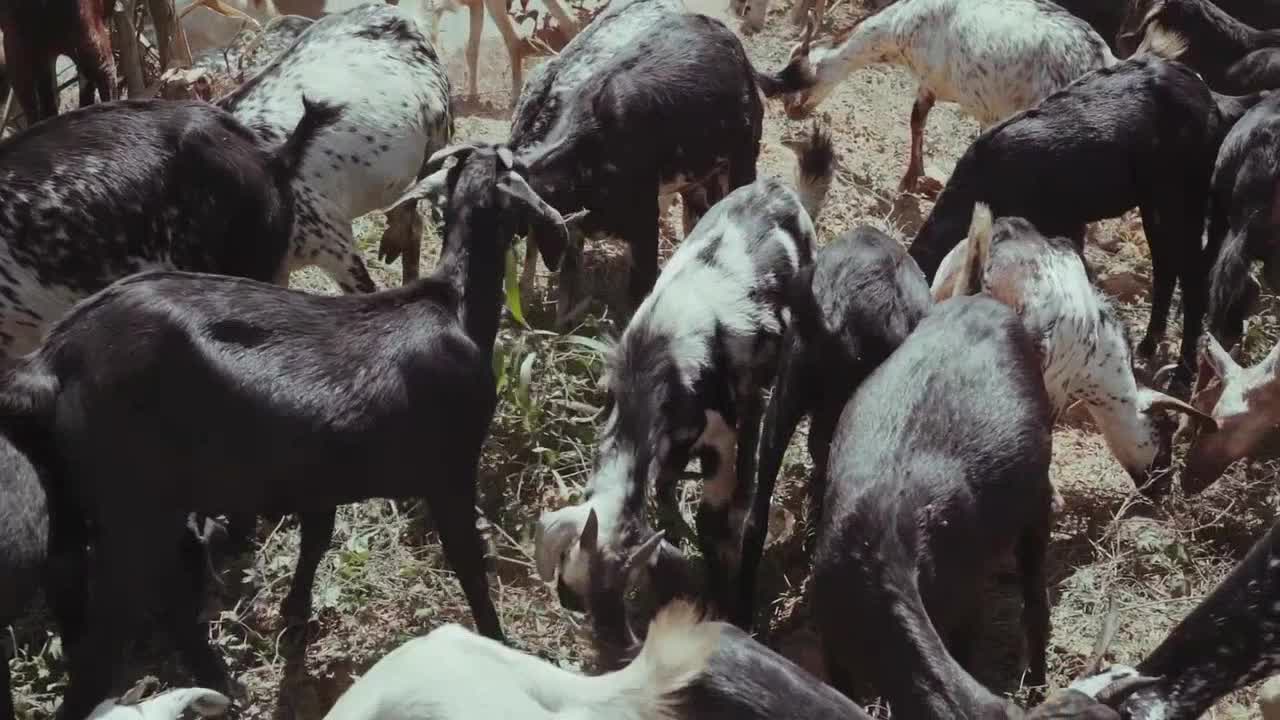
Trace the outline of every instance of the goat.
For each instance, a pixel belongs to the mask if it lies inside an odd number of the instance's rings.
[[[289,189],[316,134],[339,118],[342,108],[307,100],[305,113],[288,140],[271,150],[228,113],[201,103],[129,100],[93,106],[44,122],[0,143],[0,195],[8,199],[0,221],[0,352],[18,356],[36,348],[46,328],[75,302],[125,275],[152,267],[236,275],[266,281],[282,280],[295,213]]]
[[[1136,52],[1149,51],[1159,56],[1187,64],[1200,75],[1211,88],[1218,92],[1240,94],[1280,87],[1280,30],[1258,30],[1238,20],[1207,0],[1158,0],[1148,12],[1139,29],[1143,39]]]
[[[833,686],[849,694],[851,676],[866,677],[892,705],[895,716],[914,718],[1018,717],[1014,710],[968,675],[981,626],[984,578],[1010,550],[1016,556],[1023,594],[1023,622],[1030,663],[1029,686],[1044,684],[1049,623],[1044,560],[1050,525],[1051,406],[1041,378],[1034,346],[1013,310],[989,298],[964,296],[935,306],[898,348],[860,386],[839,419],[831,444],[823,511],[817,531],[811,586],[815,622],[823,641]]]
[[[374,291],[351,232],[351,220],[392,202],[421,176],[425,159],[448,143],[453,131],[449,81],[437,55],[410,14],[392,5],[373,4],[326,16],[309,27],[288,50],[217,104],[269,141],[277,141],[297,119],[297,97],[327,98],[361,110],[317,138],[314,152],[305,159],[292,189],[298,217],[292,242],[291,267],[319,263],[345,291]],[[380,256],[389,261],[400,258],[405,282],[418,277],[421,225],[415,203],[404,203],[388,214],[388,227],[382,238]],[[348,59],[335,68],[331,58],[340,56]]]
[[[1280,222],[1280,150],[1276,140],[1280,133],[1280,95],[1271,94],[1243,115],[1227,134],[1221,146],[1213,172],[1209,208],[1206,255],[1215,259],[1210,274],[1208,301],[1208,329],[1228,347],[1233,347],[1242,335],[1252,282],[1248,272],[1251,260],[1262,260],[1265,278],[1272,287],[1280,288],[1280,265],[1272,261],[1279,247],[1274,237]]]
[[[814,523],[819,516],[829,444],[841,411],[858,386],[915,328],[932,303],[923,275],[898,241],[865,224],[848,231],[818,251],[812,268],[801,272],[799,287],[810,289],[798,293],[792,303],[793,322],[784,335],[776,385],[765,412],[759,454],[759,469],[752,510],[744,530],[740,592],[741,621],[750,623],[755,587],[755,574],[765,541],[771,496],[784,453],[801,418],[809,415],[808,450],[815,466],[810,478],[808,515]]]
[[[990,0],[982,3],[959,0],[901,0],[862,20],[843,37],[811,51],[802,44],[794,49],[787,70],[809,80],[811,87],[786,99],[788,112],[795,117],[811,111],[855,69],[873,63],[893,63],[908,66],[918,81],[917,95],[911,111],[910,161],[898,190],[915,192],[924,176],[923,137],[928,115],[937,100],[957,102],[985,128],[1031,106],[1088,72],[1113,65],[1116,61],[1105,41],[1084,22],[1048,0]]]
[[[0,495],[4,500],[0,505],[0,629],[19,619],[34,595],[44,573],[49,540],[49,510],[45,491],[35,468],[7,439],[0,437]],[[0,720],[14,720],[7,659],[0,655]]]
[[[633,0],[605,12],[532,81],[515,112],[507,146],[533,187],[561,212],[584,207],[591,213],[579,228],[588,234],[607,233],[622,237],[629,245],[633,266],[629,283],[629,312],[640,303],[657,278],[658,196],[681,192],[694,221],[728,191],[754,182],[762,130],[763,107],[759,93],[772,97],[797,87],[794,76],[767,76],[754,69],[738,37],[717,19],[679,12],[675,0]],[[578,243],[567,248],[556,242],[560,234],[535,226],[529,232],[549,269],[561,265],[560,318],[564,322],[579,274]],[[628,34],[636,39],[622,46],[616,32]]]
[[[1183,296],[1183,343],[1172,381],[1180,386],[1189,380],[1205,304],[1205,274],[1201,238],[1213,162],[1226,131],[1259,97],[1233,98],[1213,95],[1192,70],[1178,63],[1144,55],[1091,73],[1032,108],[988,129],[963,153],[947,185],[910,246],[910,252],[931,282],[944,256],[966,235],[976,202],[986,203],[996,217],[1023,217],[1047,237],[1067,236],[1082,250],[1085,224],[1119,215],[1138,205],[1152,257],[1154,294],[1147,332],[1137,348],[1140,357],[1151,358],[1165,332],[1174,286],[1181,280]],[[1070,196],[1070,204],[1057,201]]]
[[[1264,30],[1280,27],[1280,0],[1211,0],[1217,9],[1239,22],[1250,27]],[[1144,24],[1160,0],[1124,0],[1118,4],[1124,12],[1124,18],[1117,34],[1115,43],[1122,57],[1130,56],[1142,42],[1144,37]]]
[[[104,700],[88,716],[87,720],[180,720],[188,709],[203,717],[222,716],[230,705],[230,699],[219,692],[201,688],[191,688],[170,690],[145,699],[132,698],[133,693],[145,685],[148,677],[124,697],[114,700]]]
[[[450,624],[402,645],[380,660],[340,698],[326,717],[330,720],[450,720],[499,718],[605,720],[689,720],[715,718],[742,720],[870,720],[858,706],[730,624],[703,620],[693,606],[679,602],[666,605],[655,617],[639,655],[624,669],[595,677],[581,676]],[[428,675],[434,682],[421,682]]]
[[[556,579],[562,604],[572,609],[590,610],[602,600],[592,598],[592,578],[606,568],[636,564],[635,556],[652,552],[653,537],[642,516],[651,483],[669,512],[674,509],[676,478],[692,457],[699,457],[705,478],[696,531],[708,568],[709,591],[714,602],[740,618],[729,594],[729,575],[740,563],[740,531],[749,506],[762,404],[761,392],[775,377],[780,344],[791,312],[787,302],[790,283],[811,260],[815,233],[812,219],[819,211],[834,168],[829,136],[816,128],[800,153],[800,168],[819,168],[802,173],[799,196],[776,179],[763,179],[733,191],[711,209],[668,262],[652,293],[644,300],[609,354],[603,382],[609,399],[594,472],[583,503],[543,514],[537,524],[535,557],[538,571],[544,581]]]
[[[0,32],[3,36],[8,78],[28,125],[58,115],[59,97],[55,68],[56,57],[64,55],[73,60],[79,75],[80,107],[93,104],[95,95],[104,102],[117,99],[115,60],[112,53],[109,18],[113,5],[106,0],[0,0]]]
[[[1017,311],[1029,336],[1035,340],[1045,385],[1057,418],[1074,402],[1081,401],[1101,431],[1111,451],[1139,488],[1157,490],[1171,463],[1171,440],[1177,423],[1168,413],[1181,413],[1206,420],[1205,415],[1187,403],[1140,384],[1134,376],[1128,330],[1106,298],[1091,285],[1081,254],[1069,238],[1043,236],[1030,222],[1018,217],[993,218],[988,206],[976,204],[967,243],[955,247],[943,262],[933,286],[935,302],[954,296],[984,292]],[[1055,490],[1055,507],[1062,506]]]
[[[1249,368],[1241,367],[1210,333],[1206,333],[1201,342],[1199,371],[1201,390],[1192,401],[1197,407],[1211,416],[1211,421],[1199,424],[1187,452],[1186,468],[1182,477],[1182,488],[1189,494],[1201,491],[1217,480],[1234,461],[1253,455],[1273,435],[1280,413],[1280,344],[1276,344],[1261,361]]]
[[[403,199],[428,197],[445,202],[445,247],[436,273],[401,288],[368,295],[318,296],[239,278],[171,272],[144,272],[119,281],[81,304],[54,327],[40,350],[17,360],[0,383],[0,422],[22,450],[58,468],[53,483],[75,500],[96,532],[90,587],[141,588],[149,568],[163,577],[175,570],[174,541],[186,531],[182,513],[298,513],[303,521],[299,569],[286,602],[296,607],[309,605],[311,579],[303,573],[326,548],[334,506],[375,497],[427,496],[445,553],[458,575],[481,633],[501,640],[502,630],[489,593],[475,511],[477,464],[497,398],[490,360],[501,308],[502,256],[525,213],[540,213],[549,224],[564,222],[513,169],[509,157],[490,148],[464,148],[433,155],[427,177]],[[105,694],[116,655],[143,599],[124,591],[91,595],[88,628],[60,718],[80,718]],[[231,682],[195,616],[196,597],[180,591],[173,633],[199,684],[220,690]],[[415,478],[425,451],[441,479],[425,483]]]

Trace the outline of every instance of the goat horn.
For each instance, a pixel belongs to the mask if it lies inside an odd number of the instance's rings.
[[[1146,389],[1150,394],[1150,401],[1144,412],[1148,413],[1161,410],[1181,413],[1197,419],[1209,425],[1213,430],[1217,430],[1217,421],[1210,415],[1181,400],[1152,389]]]
[[[432,154],[428,159],[423,169],[423,174],[428,175],[437,171],[450,157],[458,157],[460,162],[465,160],[466,156],[477,149],[477,145],[470,143],[462,143],[445,147]]]
[[[448,169],[439,169],[425,177],[383,210],[384,214],[407,202],[425,198],[434,205],[440,206],[444,201],[448,186]]]
[[[1098,692],[1095,698],[1099,703],[1112,707],[1116,707],[1134,693],[1145,688],[1161,683],[1161,678],[1141,675],[1122,678],[1108,685]]]
[[[1179,363],[1176,362],[1167,364],[1159,368],[1153,376],[1152,381],[1152,386],[1158,386],[1162,385],[1164,380],[1175,370],[1179,367]]]

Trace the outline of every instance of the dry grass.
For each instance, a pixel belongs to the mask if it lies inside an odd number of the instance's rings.
[[[1216,584],[1273,520],[1277,501],[1274,467],[1265,463],[1233,468],[1228,477],[1192,501],[1176,495],[1155,506],[1139,498],[1095,431],[1086,425],[1058,430],[1052,474],[1066,498],[1067,510],[1056,526],[1050,551],[1054,631],[1050,649],[1051,682],[1061,686],[1083,668],[1109,598],[1115,600],[1122,621],[1110,658],[1132,664],[1153,648],[1189,609]],[[430,533],[430,523],[417,504],[377,501],[341,509],[333,549],[322,564],[315,588],[315,614],[305,663],[291,662],[276,610],[288,586],[299,538],[292,520],[260,528],[258,552],[222,574],[227,586],[212,602],[212,635],[251,694],[241,717],[318,719],[358,674],[397,644],[446,622],[470,623],[470,612]],[[614,324],[602,303],[582,326],[566,337],[505,322],[495,350],[501,397],[481,476],[483,525],[492,560],[493,594],[508,634],[522,647],[570,667],[582,667],[587,657],[578,617],[560,609],[553,593],[537,579],[531,564],[533,522],[541,511],[576,500],[589,473],[598,421],[601,338]],[[915,89],[904,70],[878,67],[856,72],[826,103],[842,159],[819,233],[827,239],[859,223],[872,223],[900,237],[911,237],[930,205],[894,191],[906,160],[907,119]],[[804,481],[811,467],[800,436],[786,455],[773,525],[776,534],[762,569],[762,614],[768,618],[766,640],[817,671],[804,621],[802,537]],[[39,614],[14,628],[17,656],[12,665],[21,718],[48,718],[61,689],[61,649]],[[1131,217],[1099,224],[1088,258],[1104,279],[1130,273],[1142,289],[1151,271],[1139,222]],[[468,108],[458,122],[458,139],[499,140],[506,134],[505,89],[509,86],[504,54],[489,33],[481,67],[486,107]],[[926,149],[935,173],[943,176],[977,132],[976,123],[941,105],[931,116]],[[795,40],[783,7],[774,8],[767,31],[745,42],[759,67],[777,67]],[[595,244],[590,257],[591,285],[607,300],[624,284],[625,262],[617,244]],[[789,125],[776,106],[769,107],[760,172],[791,177],[792,155],[777,143]],[[356,231],[376,279],[383,287],[399,282],[399,270],[375,260],[382,218],[359,220]],[[991,639],[992,682],[1017,690],[1007,631]],[[1248,691],[1225,700],[1210,715],[1216,718],[1258,717]],[[1275,336],[1275,314],[1266,313],[1250,333],[1250,352],[1263,353]],[[446,32],[446,56],[455,88],[465,87],[459,40]],[[1139,338],[1149,310],[1141,295],[1120,310]],[[993,580],[992,623],[1008,631],[1007,591]],[[544,328],[548,301],[545,292],[524,301],[531,324]],[[172,658],[143,653],[174,684],[184,680]],[[330,282],[310,271],[295,278],[295,286],[332,293]],[[834,10],[835,26],[847,26],[858,9],[846,3]],[[679,215],[664,228],[664,252],[669,254]],[[430,233],[423,241],[429,268],[439,244]],[[432,459],[422,458],[423,483],[431,481]],[[707,0],[697,9],[722,15],[717,1]],[[887,710],[870,700],[877,715],[888,718]],[[165,645],[142,637],[143,649]],[[1177,322],[1165,349],[1175,347]]]

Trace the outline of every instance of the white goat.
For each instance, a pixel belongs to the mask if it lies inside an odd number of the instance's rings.
[[[104,700],[89,715],[87,720],[178,720],[188,708],[203,717],[221,716],[231,704],[229,698],[215,691],[201,688],[187,688],[167,691],[143,700],[129,699],[129,693],[124,698]]]
[[[1016,310],[1032,338],[1038,342],[1045,384],[1057,416],[1075,401],[1083,402],[1114,455],[1140,488],[1168,471],[1171,440],[1177,422],[1165,412],[1177,412],[1199,417],[1205,416],[1187,403],[1137,383],[1132,370],[1132,354],[1127,331],[1104,296],[1090,285],[1082,257],[1070,239],[1044,237],[1027,221],[1018,217],[994,220],[988,206],[978,203],[966,243],[959,244],[946,256],[933,284],[934,300],[982,291]],[[1055,505],[1060,507],[1062,499],[1055,494]]]
[[[806,717],[864,720],[868,718],[856,705],[729,624],[703,621],[691,606],[676,601],[657,613],[639,656],[623,669],[595,677],[580,676],[451,623],[423,637],[408,641],[378,662],[337,701],[325,720],[692,720],[710,717],[731,717],[737,720],[773,720]]]
[[[787,110],[795,116],[813,109],[855,69],[878,62],[905,65],[917,78],[918,90],[911,114],[910,160],[899,190],[905,191],[941,189],[924,178],[923,136],[928,114],[937,100],[956,102],[985,128],[1032,105],[1086,73],[1118,62],[1105,42],[1087,23],[1048,0],[900,0],[857,23],[846,35],[805,53],[803,43],[793,50],[791,62],[815,81],[813,88],[790,99]]]
[[[298,120],[301,96],[338,102],[347,108],[341,123],[320,133],[304,161],[294,185],[295,222],[290,269],[319,264],[344,290],[374,291],[351,232],[352,219],[390,205],[417,180],[427,156],[447,144],[453,130],[449,82],[439,59],[411,12],[389,5],[369,4],[317,20],[292,47],[251,79],[216,103],[268,140],[276,140]],[[387,213],[389,225],[382,239],[382,256],[389,261],[401,255],[405,281],[417,277],[420,227],[415,203],[407,203]]]

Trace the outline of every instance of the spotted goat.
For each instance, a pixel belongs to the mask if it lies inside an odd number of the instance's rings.
[[[225,111],[197,102],[123,101],[90,107],[52,119],[0,143],[0,195],[8,199],[0,215],[0,351],[17,356],[35,349],[47,328],[77,301],[124,276],[144,270],[167,268],[279,281],[286,277],[296,213],[291,188],[317,135],[341,116],[340,106],[306,100],[303,116],[285,141],[272,149]]]
[[[788,109],[793,116],[810,112],[856,69],[876,62],[905,65],[917,79],[917,94],[910,117],[910,156],[907,171],[899,186],[901,191],[938,190],[924,175],[923,142],[926,119],[937,100],[956,102],[985,128],[1027,108],[1093,70],[1113,65],[1116,61],[1107,44],[1088,24],[1048,0],[899,0],[859,22],[843,37],[810,50],[803,42],[794,49],[787,69],[811,81],[812,86],[787,98]]]
[[[978,203],[966,241],[946,256],[932,286],[936,302],[952,296],[984,293],[1015,309],[1036,346],[1044,379],[1057,418],[1073,403],[1082,403],[1102,433],[1112,453],[1138,486],[1153,491],[1164,487],[1171,460],[1171,442],[1177,423],[1174,413],[1206,417],[1187,403],[1140,384],[1134,376],[1128,330],[1105,297],[1091,284],[1080,252],[1069,238],[1045,236],[1023,218],[1005,217],[994,220],[988,206]],[[1061,508],[1061,499],[1055,491],[1055,505]]]
[[[537,525],[536,566],[543,580],[557,579],[560,598],[565,607],[592,612],[621,591],[628,574],[614,568],[636,566],[636,556],[652,557],[662,534],[650,531],[643,517],[647,494],[653,486],[666,512],[678,517],[675,501],[677,478],[691,458],[698,457],[705,477],[697,521],[697,537],[708,565],[709,593],[716,606],[733,614],[728,578],[740,563],[740,532],[750,504],[763,389],[773,382],[782,338],[790,319],[789,286],[811,260],[815,234],[812,219],[821,207],[833,168],[828,164],[813,175],[801,172],[799,194],[776,179],[764,179],[734,191],[711,209],[668,262],[653,291],[640,306],[608,356],[604,379],[608,404],[596,465],[583,503],[543,514]],[[799,152],[802,168],[813,167],[804,157],[832,157],[825,133],[816,132]],[[619,626],[613,641],[624,646],[630,640]]]

